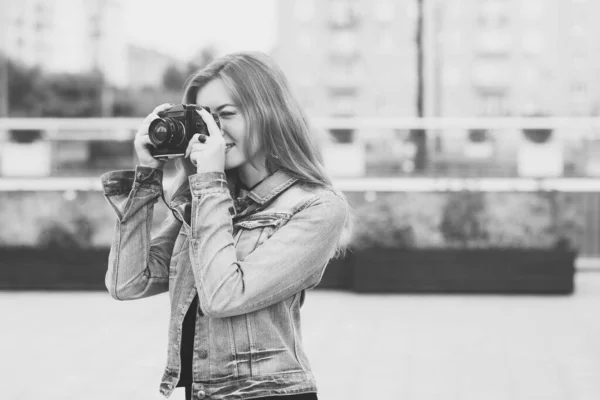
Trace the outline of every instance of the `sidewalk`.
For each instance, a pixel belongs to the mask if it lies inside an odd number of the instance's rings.
[[[577,275],[576,295],[570,296],[359,295],[341,292],[309,291],[303,311],[304,340],[319,384],[321,400],[427,400],[431,399],[494,400],[543,399],[600,400],[600,273],[582,272]],[[166,358],[168,298],[164,295],[134,302],[116,302],[103,292],[87,293],[0,292],[0,319],[2,323],[0,346],[0,398],[14,400],[42,399],[47,400],[159,400],[158,386]],[[177,389],[170,399],[183,400],[183,392]]]

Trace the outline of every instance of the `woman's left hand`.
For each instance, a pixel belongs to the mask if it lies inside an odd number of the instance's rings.
[[[195,134],[190,141],[186,150],[185,157],[189,155],[191,162],[197,167],[197,173],[210,172],[224,172],[225,158],[225,142],[222,133],[211,114],[200,108],[199,113],[206,124],[208,128],[209,136],[201,134]]]

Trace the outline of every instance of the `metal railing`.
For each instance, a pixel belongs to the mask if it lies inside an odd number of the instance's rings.
[[[334,175],[358,177],[497,177],[523,178],[522,158],[527,150],[534,157],[545,157],[561,163],[549,177],[594,177],[600,175],[600,118],[341,118],[312,118],[312,125],[316,132],[320,132],[326,155],[333,159]],[[134,153],[132,141],[141,118],[127,118],[58,119],[54,118],[16,119],[0,119],[0,144],[15,142],[27,133],[38,130],[40,141],[48,147],[50,176],[71,176],[97,172],[113,165],[130,165]],[[524,137],[523,130],[552,130],[551,146],[542,147],[533,145]],[[340,143],[332,145],[325,132],[331,132]],[[8,176],[0,167],[0,175]],[[353,162],[349,157],[360,157]],[[79,152],[80,158],[74,157]]]
[[[449,191],[472,190],[495,191],[558,191],[576,193],[586,224],[582,253],[586,256],[600,257],[600,118],[312,118],[311,125],[320,135],[323,151],[338,187],[349,192],[364,192],[366,196],[378,192],[409,191]],[[10,119],[0,119],[0,191],[53,191],[101,190],[98,174],[115,169],[128,169],[135,165],[133,138],[142,118],[40,119]],[[14,149],[26,152],[31,144],[43,145],[40,153],[47,153],[47,171],[42,168],[20,177],[14,168],[6,174],[7,158]],[[543,145],[525,138],[524,129],[552,131],[551,140]],[[29,144],[19,143],[19,135],[29,135],[35,130],[39,136]],[[167,168],[167,182],[175,171]],[[22,164],[40,162],[24,158]],[[327,133],[331,133],[340,142],[334,142]],[[545,169],[540,167],[545,163],[552,166]]]

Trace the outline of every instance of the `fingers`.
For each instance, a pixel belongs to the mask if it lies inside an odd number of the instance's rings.
[[[156,119],[160,118],[158,113],[165,111],[171,108],[174,105],[170,103],[163,103],[155,108],[150,114],[148,114],[140,126],[135,136],[144,136],[148,134],[148,130],[151,123]]]
[[[153,121],[155,119],[159,118],[158,114],[154,112],[152,112],[145,118],[144,123],[149,123]]]
[[[151,141],[149,136],[146,133],[145,135],[141,135],[137,136],[136,135],[135,142],[145,147],[151,146],[153,145]]]
[[[191,152],[194,145],[194,144],[199,142],[199,134],[194,134],[190,140],[186,149],[185,156],[187,158]]]
[[[203,151],[204,149],[202,145],[206,143],[207,142],[209,138],[207,135],[201,134],[195,134],[190,140],[186,149],[185,157],[188,157],[188,155],[195,151]]]
[[[190,162],[191,161],[193,165],[197,166],[197,162],[200,157],[201,159],[201,154],[207,151],[207,148],[205,144],[199,143],[197,140],[196,142],[191,144],[186,152],[186,156],[187,158],[189,153]]]
[[[191,138],[189,142],[186,150],[185,157],[187,157],[191,152],[195,145],[195,150],[197,151],[201,149],[201,147],[197,145],[205,144],[208,138],[206,135],[202,134],[194,134],[192,138]]]
[[[206,109],[201,108],[198,112],[199,113],[206,124],[210,135],[218,134],[218,135],[222,136],[222,132],[216,123],[212,115],[205,110]]]
[[[151,113],[147,116],[139,127],[136,136],[147,136],[150,124],[156,119],[160,118],[155,112]]]
[[[173,104],[169,103],[163,103],[155,108],[153,111],[153,113],[157,114],[163,111],[165,111],[173,107]]]

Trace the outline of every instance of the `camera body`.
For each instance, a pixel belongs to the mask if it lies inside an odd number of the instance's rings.
[[[206,124],[198,112],[201,108],[211,113],[210,108],[191,104],[178,104],[173,106],[169,109],[158,113],[159,118],[152,121],[149,127],[148,135],[153,145],[150,149],[152,156],[157,159],[164,159],[184,157],[189,142],[195,134],[202,134],[209,135],[208,129]],[[220,128],[220,122],[217,114],[212,113],[213,118]]]

